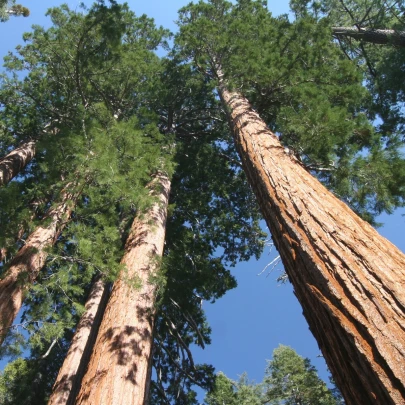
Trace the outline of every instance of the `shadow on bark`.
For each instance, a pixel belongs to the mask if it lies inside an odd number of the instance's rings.
[[[71,369],[68,370],[53,387],[53,391],[58,393],[59,399],[53,404],[74,405],[77,396],[80,390],[82,380],[86,371],[94,345],[96,340],[100,325],[110,293],[110,286],[95,282],[95,284],[92,288],[88,301],[91,301],[91,299],[101,293],[102,295],[99,303],[93,302],[89,305],[86,304],[86,313],[80,320],[78,328],[86,329],[90,329],[88,339],[82,352],[79,340],[81,338],[76,335],[73,338],[71,346],[68,355],[71,356],[80,355],[80,360],[75,373],[71,374]],[[67,398],[62,393],[69,393]],[[96,313],[94,314],[95,307],[97,307]]]

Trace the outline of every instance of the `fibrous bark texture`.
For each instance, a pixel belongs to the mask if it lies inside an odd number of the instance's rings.
[[[109,287],[100,279],[94,282],[85,306],[85,311],[78,325],[69,350],[54,385],[52,394],[47,405],[73,405],[80,389],[81,381],[86,370],[87,366],[97,335],[102,318],[109,296]]]
[[[54,244],[71,214],[71,194],[65,193],[62,202],[54,208],[50,209],[43,221],[47,223],[45,226],[39,226],[28,238],[23,246],[11,261],[5,275],[0,281],[0,344],[2,343],[22,305],[23,299],[28,286],[34,282],[39,272],[44,265],[48,254],[46,249]]]
[[[220,86],[220,94],[227,112],[236,145],[249,181],[257,197],[262,211],[297,297],[303,308],[303,312],[331,371],[348,405],[396,405],[405,403],[405,255],[362,220],[314,178],[280,143],[278,139],[252,109],[247,100],[238,93],[228,91],[222,82]]]
[[[390,44],[398,46],[403,47],[405,46],[405,31],[387,30],[367,28],[347,27],[332,27],[332,31],[334,36],[339,37],[344,37],[344,36],[353,38],[357,40],[361,40],[372,43],[377,44]]]
[[[0,159],[0,186],[4,186],[23,170],[28,163],[32,160],[35,155],[35,148],[36,142],[32,141],[24,144],[17,148],[11,152],[6,156]]]
[[[76,403],[82,405],[144,405],[149,391],[153,336],[154,310],[156,286],[150,279],[156,272],[157,261],[163,252],[170,182],[165,174],[159,173],[154,180],[153,189],[159,188],[158,200],[146,214],[135,218],[126,246],[122,263],[125,267],[113,287],[97,338],[87,372],[82,382],[82,387]],[[133,281],[140,285],[134,286]]]

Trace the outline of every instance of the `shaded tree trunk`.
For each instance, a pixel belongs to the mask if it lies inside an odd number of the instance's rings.
[[[149,279],[156,273],[157,263],[163,252],[168,201],[171,183],[165,174],[159,172],[152,184],[153,188],[158,190],[158,200],[146,214],[137,217],[133,222],[130,235],[126,243],[125,253],[121,263],[125,266],[114,285],[103,319],[85,377],[76,404],[113,405],[144,405],[149,391],[150,379],[150,370],[152,358],[153,329],[155,309],[156,284]]]
[[[80,388],[82,379],[87,367],[96,338],[109,295],[109,288],[101,278],[94,282],[85,306],[85,311],[78,325],[70,347],[66,357],[57,377],[48,405],[73,405]]]
[[[236,145],[249,182],[256,195],[262,211],[297,297],[303,308],[303,312],[331,371],[348,405],[396,405],[405,403],[405,255],[355,214],[320,183],[284,148],[244,97],[237,92],[228,92],[219,69],[219,92],[230,123]]]
[[[30,141],[22,145],[14,150],[4,157],[0,159],[0,186],[4,186],[23,170],[28,163],[32,160],[35,155],[36,149],[35,151],[36,141]]]
[[[377,44],[390,44],[395,45],[401,47],[405,47],[405,31],[387,30],[367,28],[347,27],[332,27],[332,31],[333,35],[339,38],[342,37],[350,37],[354,39],[372,43]]]
[[[29,236],[24,245],[10,262],[4,277],[0,281],[0,344],[2,343],[21,307],[27,287],[34,282],[39,272],[44,265],[48,254],[47,249],[54,244],[70,216],[72,211],[72,195],[67,192],[65,192],[61,203],[49,211],[43,220],[47,225],[40,226]]]

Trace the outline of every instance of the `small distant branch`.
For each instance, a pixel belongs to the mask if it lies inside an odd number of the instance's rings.
[[[52,349],[57,342],[57,339],[54,339],[51,344],[46,353],[39,358],[41,359],[45,359],[50,353]]]
[[[268,273],[269,275],[279,263],[281,259],[280,256],[278,256],[274,259],[264,267],[264,269],[257,275],[259,276],[263,274],[270,266],[272,266]]]

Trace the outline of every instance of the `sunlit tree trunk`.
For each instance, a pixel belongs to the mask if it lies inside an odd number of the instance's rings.
[[[36,142],[34,141],[24,143],[24,144],[14,150],[4,157],[0,159],[0,186],[4,186],[23,170],[28,163],[32,160],[35,155],[35,148]]]
[[[250,184],[256,195],[262,212],[306,318],[330,369],[347,403],[351,405],[390,404],[405,404],[405,255],[354,213],[319,182],[284,148],[244,97],[236,92],[228,92],[219,69],[219,92],[230,123],[237,149]]]
[[[153,326],[154,322],[156,285],[151,279],[156,273],[159,259],[163,252],[170,182],[165,174],[159,172],[152,184],[157,201],[146,213],[138,216],[133,222],[130,235],[126,243],[125,253],[121,263],[125,266],[113,287],[89,364],[76,404],[111,405],[144,405],[150,387],[150,369],[152,358]]]
[[[346,27],[332,27],[332,32],[334,36],[339,37],[349,37],[354,39],[372,43],[377,44],[390,44],[402,47],[405,47],[405,32],[403,31],[376,29],[368,28]]]
[[[47,405],[73,405],[76,397],[80,389],[81,381],[86,370],[97,334],[108,299],[109,295],[109,289],[102,279],[100,279],[94,282],[85,306],[85,311],[78,325],[70,347],[54,385],[52,394]]]
[[[21,307],[26,290],[35,280],[39,272],[44,265],[48,254],[47,249],[54,244],[63,228],[70,217],[72,210],[72,196],[67,191],[63,195],[63,201],[49,211],[43,220],[44,224],[35,229],[27,239],[24,245],[10,262],[7,270],[4,276],[0,281],[0,344],[2,343],[6,335]]]
[[[6,259],[7,253],[7,249],[5,248],[0,248],[0,262],[4,262]]]

